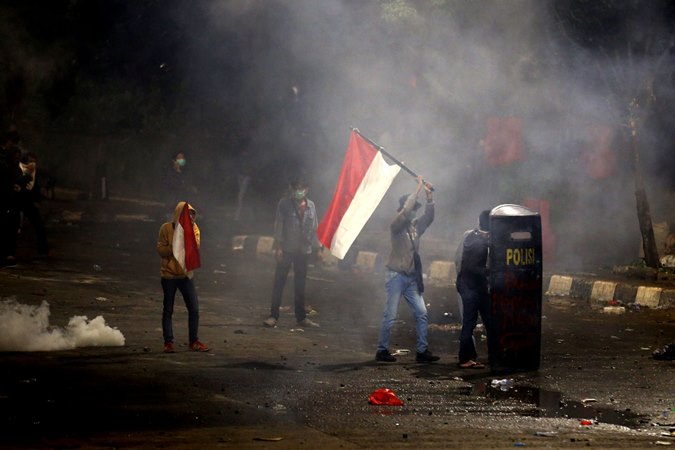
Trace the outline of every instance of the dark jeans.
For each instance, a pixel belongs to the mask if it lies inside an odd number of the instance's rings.
[[[5,242],[4,250],[5,256],[15,256],[17,249],[17,241],[20,222],[20,208],[13,206],[7,211],[6,219],[7,233],[2,236],[2,238]]]
[[[192,279],[186,277],[177,279],[162,278],[161,283],[164,295],[163,302],[162,327],[164,342],[173,342],[174,338],[172,324],[172,317],[176,290],[180,291],[183,297],[188,313],[188,319],[189,341],[190,344],[198,340],[199,310],[197,294]]]
[[[46,237],[46,233],[43,221],[41,217],[38,209],[35,203],[31,202],[27,202],[22,205],[22,211],[25,218],[31,223],[34,228],[38,254],[45,255],[49,253],[49,246]]]
[[[275,271],[273,288],[272,293],[271,316],[278,320],[279,316],[279,310],[281,303],[283,292],[291,265],[293,266],[294,274],[294,290],[295,316],[297,321],[301,321],[306,318],[305,303],[305,285],[309,258],[311,254],[307,254],[296,252],[283,252],[282,259],[277,262]]]
[[[12,228],[10,224],[10,215],[8,209],[5,205],[1,205],[0,208],[0,263],[4,263],[6,258],[6,257],[10,255],[10,238],[16,237],[16,232],[12,233],[11,230]]]
[[[463,311],[462,326],[460,335],[459,362],[461,364],[471,360],[476,360],[477,354],[473,335],[477,322],[479,312],[487,333],[489,326],[488,322],[489,320],[490,300],[488,291],[486,285],[479,285],[470,284],[459,278],[457,284],[457,288],[462,300]]]

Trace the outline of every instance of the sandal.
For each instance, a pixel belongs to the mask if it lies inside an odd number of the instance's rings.
[[[464,363],[458,363],[458,367],[464,369],[482,369],[486,368],[484,364],[471,360]]]

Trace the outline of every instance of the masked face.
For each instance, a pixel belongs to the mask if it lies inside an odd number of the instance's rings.
[[[179,167],[184,167],[186,164],[186,160],[183,158],[180,158],[176,159],[176,162]]]
[[[301,200],[305,198],[307,191],[306,189],[297,189],[293,191],[293,197],[297,200]]]
[[[414,210],[405,214],[406,218],[408,221],[412,221],[416,216],[416,211]]]

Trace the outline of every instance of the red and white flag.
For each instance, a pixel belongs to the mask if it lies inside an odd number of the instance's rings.
[[[331,203],[317,230],[318,239],[335,256],[340,259],[344,257],[354,241],[384,196],[400,169],[399,165],[390,165],[385,161],[381,152],[355,131],[352,131],[346,154],[341,171]]]
[[[195,234],[189,212],[189,204],[186,202],[175,226],[173,237],[172,246],[173,254],[175,258],[186,272],[191,271],[201,266],[199,250]]]

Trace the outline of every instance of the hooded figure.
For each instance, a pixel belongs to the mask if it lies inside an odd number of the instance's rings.
[[[164,352],[169,353],[174,353],[172,318],[176,290],[181,291],[188,313],[189,346],[192,351],[206,351],[210,349],[198,340],[199,310],[198,299],[192,278],[194,272],[184,270],[173,254],[173,238],[175,229],[186,203],[182,201],[176,205],[172,221],[164,223],[160,229],[156,247],[161,260],[160,269],[163,294],[163,303],[162,326],[164,342]],[[196,217],[196,210],[188,204],[188,208],[197,245],[200,246],[200,231],[195,221]]]
[[[477,361],[477,352],[473,335],[477,322],[479,313],[484,324],[488,330],[490,300],[488,286],[488,280],[489,270],[487,266],[490,229],[490,210],[483,210],[479,216],[479,228],[466,232],[458,248],[456,255],[457,273],[456,287],[459,294],[460,308],[460,314],[462,322],[462,328],[460,335],[459,361],[458,366],[464,368],[481,369],[485,366]]]
[[[181,266],[177,259],[174,257],[172,247],[173,237],[175,228],[186,202],[180,201],[176,206],[173,216],[172,221],[163,224],[160,229],[157,249],[161,259],[160,273],[162,278],[183,278],[185,277],[192,278],[194,275],[193,271],[186,272]],[[192,221],[192,225],[198,248],[200,245],[200,231],[198,226],[194,219],[196,216],[196,211],[192,205],[188,204],[188,208]]]

